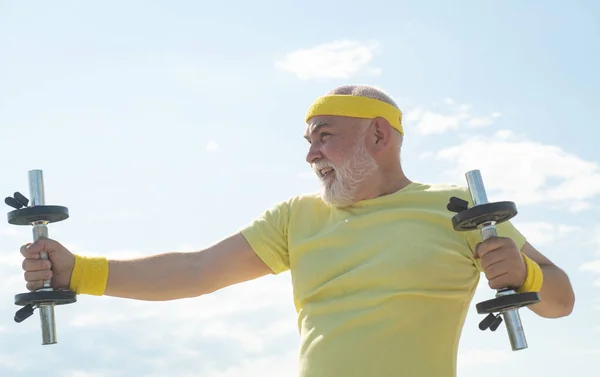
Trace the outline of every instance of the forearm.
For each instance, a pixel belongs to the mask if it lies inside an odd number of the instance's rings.
[[[237,233],[203,250],[195,252],[174,252],[161,254],[129,260],[110,260],[107,285],[103,295],[151,301],[162,301],[193,297],[207,294],[238,283],[251,280],[268,274],[272,272],[256,254],[242,235]]]
[[[197,296],[203,294],[201,264],[202,254],[198,253],[173,252],[127,260],[109,260],[109,271],[106,289],[104,295],[109,296],[152,301],[164,301]]]
[[[528,307],[535,313],[542,317],[549,318],[557,318],[567,316],[572,312],[574,305],[574,295],[571,283],[567,275],[563,270],[552,264],[539,264],[543,273],[543,282],[542,287],[539,292],[540,302]]]

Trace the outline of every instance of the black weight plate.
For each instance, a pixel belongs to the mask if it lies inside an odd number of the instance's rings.
[[[522,293],[517,293],[508,295],[500,296],[496,298],[478,303],[476,307],[478,313],[483,314],[496,313],[506,309],[517,308],[534,304],[540,301],[538,292],[524,292]]]
[[[20,306],[24,306],[28,304],[34,305],[40,303],[54,303],[55,305],[59,305],[75,303],[77,300],[76,293],[72,291],[66,290],[61,291],[41,291],[24,293],[15,295],[15,304]]]
[[[69,217],[69,213],[67,208],[62,206],[45,205],[43,206],[36,206],[23,208],[9,212],[7,216],[9,224],[18,225],[29,225],[34,222],[39,221],[47,221],[51,223],[62,221]]]
[[[458,231],[467,231],[476,229],[479,225],[487,222],[494,221],[498,224],[511,219],[512,218],[517,215],[517,210],[514,202],[506,201],[490,203],[475,206],[456,214],[452,219],[454,229]]]

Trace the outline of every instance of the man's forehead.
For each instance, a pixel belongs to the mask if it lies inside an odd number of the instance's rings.
[[[336,116],[320,115],[321,116],[316,116],[312,118],[307,122],[306,133],[309,134],[315,131],[320,128],[327,126],[330,126],[336,123],[336,118],[340,118]]]

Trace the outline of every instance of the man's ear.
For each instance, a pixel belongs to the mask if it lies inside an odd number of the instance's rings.
[[[392,138],[393,127],[389,123],[386,119],[379,117],[374,119],[372,125],[373,129],[373,133],[375,137],[375,146],[376,150],[381,150],[385,148],[391,142]]]

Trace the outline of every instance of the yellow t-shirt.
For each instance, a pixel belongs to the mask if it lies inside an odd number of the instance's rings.
[[[396,193],[360,202],[347,209],[336,209],[323,203],[317,194],[298,196],[281,203],[266,211],[241,231],[257,254],[276,274],[289,270],[292,278],[294,301],[297,310],[300,335],[299,377],[400,377],[455,377],[457,349],[466,314],[481,274],[479,264],[472,256],[475,245],[482,240],[479,231],[459,232],[453,230],[451,220],[454,214],[445,207],[452,195],[472,202],[465,187],[413,183]],[[520,249],[526,240],[509,221],[497,226],[498,235],[512,238]]]

